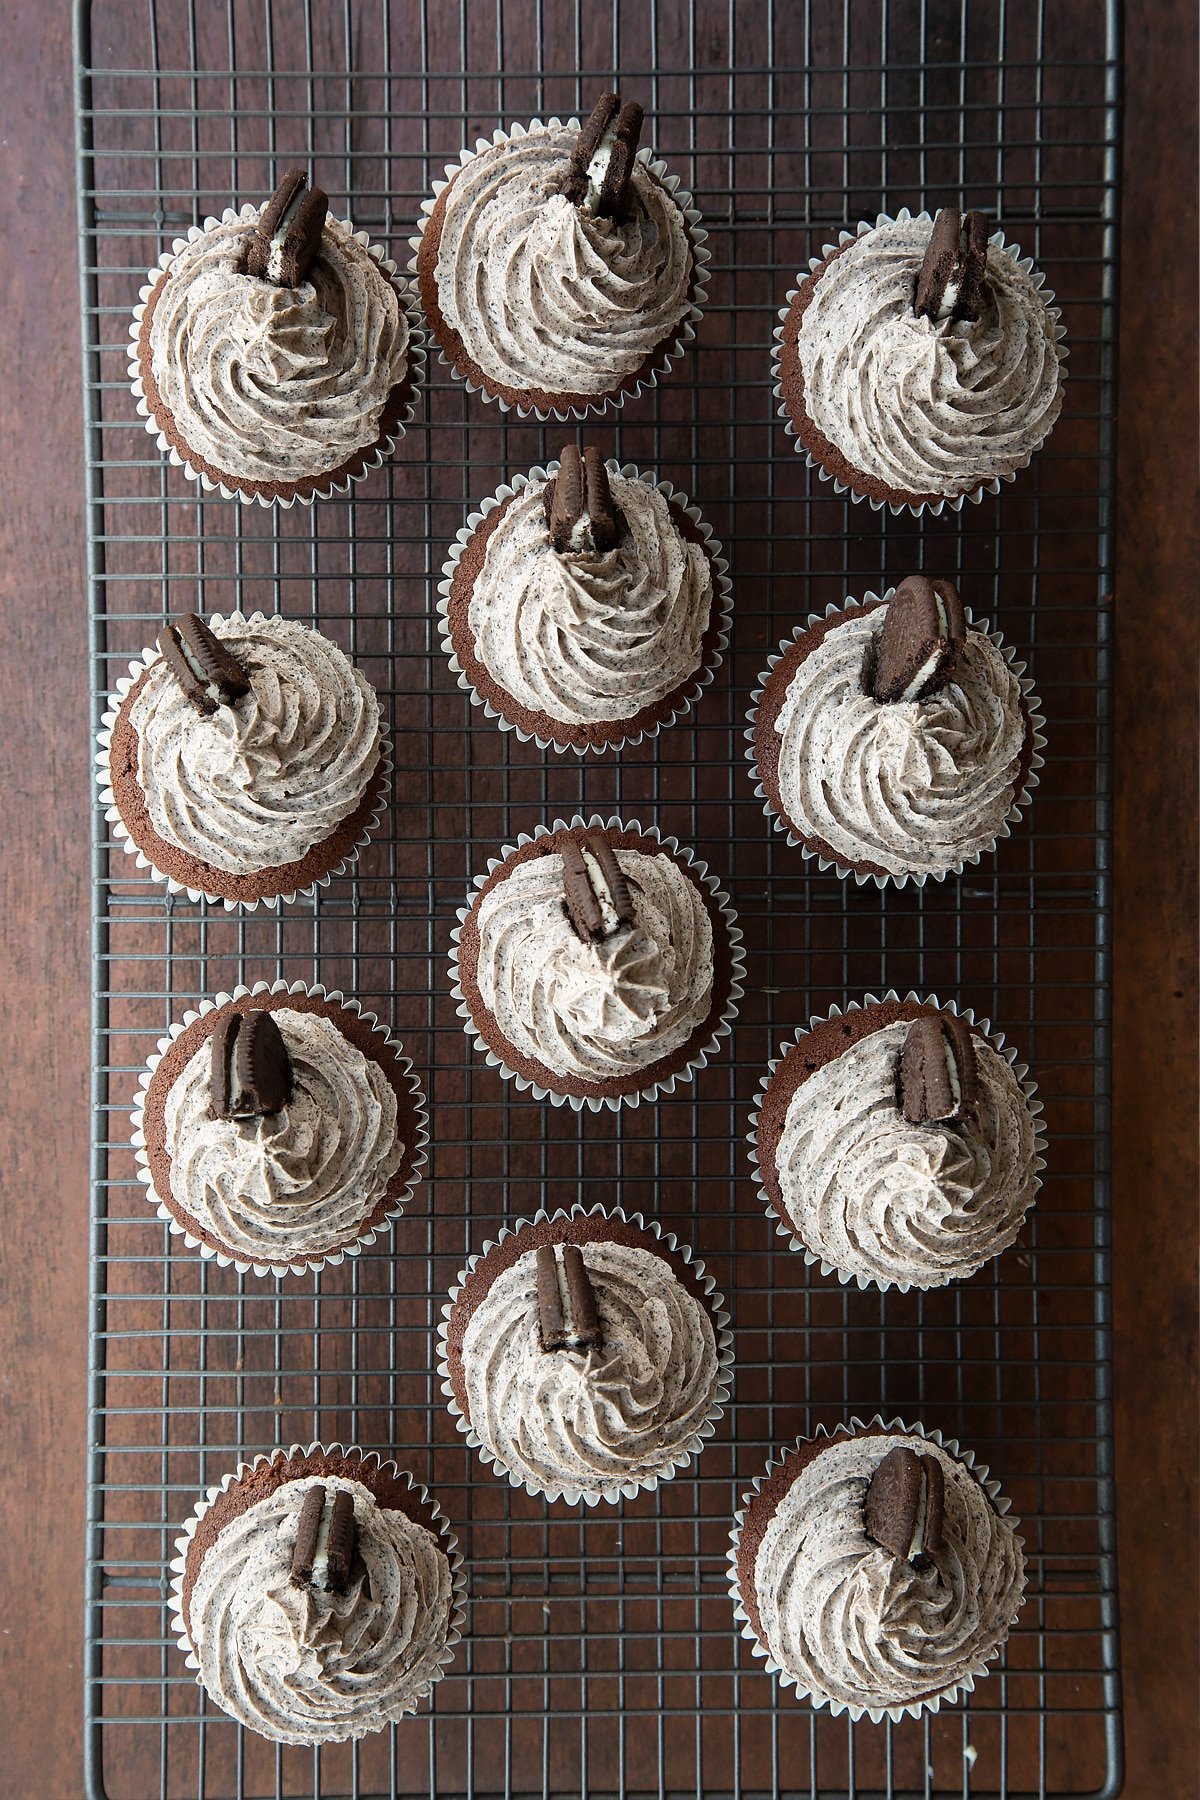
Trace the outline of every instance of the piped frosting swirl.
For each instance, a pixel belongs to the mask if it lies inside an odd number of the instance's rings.
[[[469,605],[468,623],[478,657],[494,680],[523,707],[571,725],[629,719],[683,685],[699,668],[713,600],[712,567],[700,544],[683,538],[664,495],[647,483],[610,472],[611,495],[625,526],[615,547],[599,553],[558,552],[551,543],[543,512],[544,481],[518,492],[490,537]]]
[[[979,1672],[1005,1639],[1024,1596],[1024,1559],[1013,1526],[995,1507],[970,1469],[931,1441],[916,1435],[892,1433],[833,1439],[791,1482],[767,1526],[754,1559],[754,1587],[765,1645],[777,1665],[816,1698],[865,1709],[900,1706],[944,1694]],[[945,1481],[943,1543],[928,1569],[921,1571],[867,1539],[862,1516],[867,1486],[877,1464],[899,1443],[940,1461]]]
[[[450,1628],[452,1581],[448,1555],[433,1533],[399,1511],[379,1506],[369,1489],[357,1481],[325,1474],[289,1481],[224,1524],[202,1560],[189,1598],[188,1631],[206,1691],[230,1716],[267,1738],[284,1743],[317,1744],[359,1737],[413,1711],[437,1679]],[[290,1570],[304,1496],[318,1482],[329,1494],[343,1490],[352,1496],[357,1534],[357,1567],[347,1593],[339,1594],[292,1582]]]
[[[1049,434],[1061,408],[1064,371],[1053,318],[1032,276],[994,243],[988,245],[982,312],[976,321],[918,318],[912,302],[929,237],[928,222],[887,221],[850,243],[820,271],[800,319],[796,341],[804,388],[804,404],[813,423],[857,471],[903,493],[956,496],[1022,468]]]
[[[615,1496],[621,1485],[663,1475],[695,1448],[715,1395],[720,1367],[713,1323],[704,1305],[684,1286],[663,1258],[642,1247],[588,1238],[582,1249],[600,1320],[601,1342],[599,1349],[545,1351],[541,1348],[534,1250],[500,1273],[471,1313],[461,1346],[467,1417],[477,1437],[503,1470],[542,1489],[594,1492]]]
[[[1034,1126],[1028,1103],[1008,1061],[977,1033],[974,1038],[979,1095],[974,1113],[960,1124],[911,1124],[897,1105],[898,1064],[909,1023],[900,1020],[867,1034],[806,1078],[791,1097],[774,1157],[785,1211],[806,1247],[840,1272],[872,1281],[931,1289],[971,1275],[1015,1240],[1037,1188]]]
[[[627,210],[620,220],[602,217],[568,200],[562,191],[577,134],[565,126],[538,126],[479,151],[454,173],[444,197],[435,274],[439,304],[446,323],[460,336],[466,354],[491,385],[567,397],[605,394],[616,389],[676,333],[689,311],[694,256],[684,216],[669,192],[640,160],[633,169]]]
[[[258,615],[249,620],[212,617],[207,624],[227,643],[249,676],[251,692],[205,716],[190,702],[161,659],[151,666],[130,708],[130,721],[138,739],[137,776],[154,830],[167,844],[233,875],[254,873],[300,860],[358,807],[378,767],[381,743],[380,710],[375,692],[334,643],[294,621]]]

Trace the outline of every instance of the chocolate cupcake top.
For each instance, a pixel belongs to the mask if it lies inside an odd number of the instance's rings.
[[[864,676],[876,655],[886,607],[838,619],[796,667],[773,727],[779,735],[778,780],[780,808],[800,838],[815,840],[844,865],[868,863],[897,878],[925,874],[942,875],[992,847],[1018,797],[1029,725],[1016,672],[986,634],[969,627],[943,686],[919,699],[877,700]]]
[[[606,394],[635,373],[676,330],[689,312],[694,255],[683,213],[643,161],[634,162],[620,217],[604,216],[586,194],[578,204],[566,192],[579,133],[568,126],[535,124],[528,132],[482,149],[455,172],[446,194],[435,273],[439,304],[446,323],[459,335],[467,355],[490,382],[513,389],[585,396]]]
[[[206,623],[230,650],[248,680],[248,692],[206,710],[183,687],[165,656],[152,664],[132,701],[129,718],[137,737],[137,776],[154,830],[166,843],[221,870],[240,876],[300,860],[358,807],[377,768],[381,749],[380,706],[375,692],[334,643],[294,620],[256,615],[252,619],[213,617]]]
[[[571,724],[629,719],[683,684],[699,667],[713,599],[713,569],[701,545],[683,538],[664,495],[645,482],[620,475],[611,466],[608,477],[618,524],[615,542],[598,549],[590,539],[556,549],[545,515],[546,481],[532,483],[514,497],[490,538],[471,596],[468,621],[479,659],[497,684],[528,709]]]
[[[432,1532],[400,1511],[379,1506],[368,1488],[356,1480],[325,1474],[285,1482],[224,1524],[203,1557],[188,1602],[188,1632],[205,1690],[229,1715],[266,1738],[310,1745],[359,1737],[413,1711],[438,1675],[450,1628],[453,1578],[447,1553]],[[333,1532],[307,1549],[297,1541],[311,1520],[304,1517],[307,1496],[323,1489],[328,1508],[344,1493],[354,1506],[347,1569],[339,1576],[329,1545]]]
[[[1063,371],[1054,320],[1036,282],[1020,263],[990,242],[976,319],[918,315],[913,304],[932,229],[927,219],[884,221],[833,255],[814,277],[813,291],[800,316],[797,345],[804,386],[804,403],[812,422],[855,469],[895,491],[948,496],[966,494],[1025,465],[1049,433],[1061,409]]]
[[[945,1694],[979,1671],[1003,1642],[1020,1605],[1024,1588],[1024,1558],[1011,1521],[998,1513],[978,1479],[962,1462],[925,1437],[888,1432],[834,1439],[817,1450],[788,1486],[764,1531],[753,1564],[753,1581],[762,1637],[773,1661],[813,1697],[859,1708],[899,1706]],[[915,1547],[912,1560],[870,1537],[864,1513],[872,1475],[898,1445],[940,1466],[943,1514],[938,1548]]]
[[[558,1076],[602,1080],[636,1073],[680,1049],[710,1014],[714,976],[712,923],[699,887],[671,857],[622,847],[613,854],[628,891],[626,918],[601,899],[594,928],[574,922],[567,905],[563,854],[558,851],[520,862],[482,896],[475,910],[479,939],[476,979],[482,1001],[495,1018],[499,1031],[520,1057],[531,1058]]]
[[[212,468],[244,480],[287,483],[336,469],[378,439],[387,398],[408,373],[409,325],[398,292],[366,246],[344,223],[327,216],[315,258],[296,287],[246,271],[247,251],[263,209],[245,206],[237,217],[213,223],[182,247],[162,279],[149,326],[151,371],[161,399],[190,450]]]
[[[958,1119],[914,1121],[906,1115],[900,1064],[913,1024],[902,1019],[865,1034],[803,1080],[792,1095],[774,1155],[782,1205],[803,1245],[841,1273],[867,1281],[930,1288],[969,1276],[1013,1242],[1036,1192],[1036,1141],[1030,1106],[1009,1062],[984,1039],[970,1033],[974,1093]]]
[[[664,1257],[635,1245],[589,1237],[581,1251],[594,1308],[593,1330],[586,1329],[570,1305],[575,1289],[566,1289],[563,1328],[547,1338],[545,1301],[539,1302],[539,1251],[531,1250],[497,1276],[469,1316],[461,1351],[467,1415],[477,1437],[502,1470],[539,1489],[616,1493],[622,1485],[664,1475],[694,1447],[713,1402],[720,1372],[713,1320],[704,1305],[678,1280]]]
[[[171,1087],[164,1103],[164,1144],[170,1159],[171,1192],[182,1211],[241,1260],[278,1265],[323,1255],[353,1240],[364,1221],[372,1215],[406,1152],[398,1133],[397,1098],[381,1067],[348,1041],[331,1018],[282,1006],[264,1015],[276,1024],[291,1068],[286,1096],[268,1095],[272,1108],[221,1117],[214,1095],[214,1059],[222,1054],[219,1034],[200,1045]]]

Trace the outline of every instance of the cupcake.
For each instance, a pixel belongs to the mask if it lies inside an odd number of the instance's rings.
[[[207,1491],[176,1541],[170,1606],[180,1645],[210,1700],[240,1724],[277,1743],[316,1745],[359,1738],[415,1711],[451,1660],[464,1619],[462,1559],[440,1508],[414,1479],[372,1453],[315,1444],[256,1458]]]
[[[145,869],[172,889],[234,908],[294,899],[347,868],[382,816],[390,768],[377,695],[339,648],[316,630],[282,617],[179,616],[132,665],[109,702],[99,740],[98,778],[114,835]]]
[[[707,868],[673,840],[639,824],[578,818],[522,837],[478,876],[452,937],[453,990],[466,1028],[501,1074],[540,1098],[592,1110],[636,1103],[693,1076],[732,1029],[745,963],[735,914]]]
[[[522,414],[582,416],[650,385],[694,335],[704,297],[708,256],[698,214],[665,165],[638,148],[642,107],[606,93],[582,129],[577,120],[517,125],[463,153],[424,205],[412,263],[426,319],[453,373],[482,395]]]
[[[729,584],[722,550],[694,507],[668,483],[604,461],[598,449],[567,445],[559,462],[518,477],[472,516],[454,544],[441,587],[442,640],[460,683],[476,704],[527,741],[581,752],[614,748],[654,733],[689,709],[719,666],[729,637]]]
[[[730,1582],[742,1634],[783,1685],[835,1713],[878,1720],[932,1712],[970,1691],[1004,1644],[1024,1598],[1025,1573],[1022,1543],[997,1484],[971,1454],[936,1432],[878,1419],[795,1444],[746,1494],[731,1537]]]
[[[139,1176],[169,1229],[205,1255],[258,1274],[304,1273],[355,1254],[391,1227],[411,1197],[426,1159],[427,1125],[422,1089],[398,1043],[351,999],[282,980],[207,1000],[172,1027],[143,1073],[133,1121]]]
[[[130,374],[138,410],[170,459],[203,487],[262,504],[308,502],[344,489],[389,455],[412,415],[424,365],[423,334],[411,315],[415,304],[394,263],[349,222],[328,215],[326,195],[293,168],[263,208],[248,205],[191,228],[151,270],[131,325]]]
[[[971,1276],[1015,1241],[1040,1185],[1043,1143],[1034,1086],[1003,1038],[952,1005],[892,994],[813,1021],[772,1064],[757,1097],[750,1140],[765,1203],[780,1232],[812,1264],[860,1287],[929,1289]]]
[[[950,581],[913,576],[880,599],[871,594],[814,616],[781,644],[756,688],[747,738],[755,788],[773,825],[821,867],[879,885],[941,880],[992,850],[1024,808],[1042,763],[1041,713],[1023,667],[985,620],[977,626]]]
[[[531,1494],[595,1504],[658,1486],[694,1459],[724,1410],[732,1380],[732,1340],[722,1298],[689,1249],[641,1218],[579,1206],[506,1229],[467,1265],[451,1293],[439,1332],[439,1374],[458,1428],[498,1474]]]
[[[898,511],[961,507],[965,499],[979,500],[1026,465],[1051,431],[1061,409],[1065,374],[1060,314],[1039,270],[997,231],[989,239],[984,215],[945,208],[937,216],[881,215],[873,227],[863,222],[813,261],[780,315],[774,365],[781,415],[813,467],[853,497]]]

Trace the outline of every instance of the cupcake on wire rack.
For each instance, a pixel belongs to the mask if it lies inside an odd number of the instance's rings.
[[[477,704],[524,740],[578,752],[613,749],[655,733],[690,709],[721,663],[729,634],[731,588],[721,547],[695,507],[667,481],[606,461],[598,447],[566,445],[558,462],[518,476],[472,514],[452,547],[440,588],[443,643],[459,681]]]
[[[130,376],[139,412],[169,458],[202,487],[261,504],[306,502],[346,489],[391,453],[413,414],[425,363],[424,335],[411,291],[381,248],[327,210],[327,196],[298,169],[291,169],[263,208],[247,205],[192,227],[150,271],[131,325]]]
[[[643,117],[639,103],[603,94],[586,123],[533,120],[465,150],[424,203],[412,263],[426,319],[453,373],[489,401],[539,417],[582,417],[650,386],[694,336],[705,296],[709,255],[697,210],[665,164],[638,147]]]
[[[817,256],[780,313],[773,364],[780,415],[811,465],[843,491],[880,509],[941,512],[996,491],[1030,461],[1054,427],[1062,406],[1066,356],[1060,314],[1039,270],[997,231],[989,236],[984,215],[949,207],[936,214],[879,216],[874,225],[863,222]]]

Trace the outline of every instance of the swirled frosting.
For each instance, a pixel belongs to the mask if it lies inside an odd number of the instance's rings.
[[[257,212],[249,206],[235,219],[213,224],[176,254],[161,285],[149,326],[151,368],[160,396],[190,451],[215,469],[244,480],[287,483],[335,470],[378,440],[387,397],[408,373],[409,323],[396,290],[368,249],[340,222],[327,217],[319,253],[302,285],[290,289],[240,271]]]
[[[293,1095],[281,1111],[252,1119],[214,1118],[211,1114],[211,1045],[206,1039],[169,1089],[164,1106],[164,1143],[171,1160],[171,1192],[182,1211],[241,1259],[279,1264],[327,1253],[353,1240],[382,1197],[406,1150],[397,1132],[397,1099],[380,1066],[351,1043],[329,1017],[284,1007],[272,1012],[293,1064]]]
[[[561,127],[538,127],[480,151],[455,173],[444,196],[436,269],[437,299],[446,322],[460,335],[465,351],[491,384],[564,396],[604,394],[615,389],[674,335],[689,311],[693,254],[684,216],[671,195],[641,161],[634,167],[627,215],[617,222],[572,204],[561,191],[577,133]]]
[[[572,724],[628,719],[685,683],[699,668],[711,611],[713,584],[711,566],[701,546],[682,537],[663,495],[647,483],[610,473],[613,499],[625,526],[616,547],[601,553],[555,551],[543,512],[544,481],[519,492],[491,535],[472,592],[467,619],[478,657],[494,680],[523,707]]]
[[[206,716],[191,703],[161,658],[152,665],[129,711],[138,742],[137,775],[154,831],[167,843],[224,871],[245,875],[296,861],[329,836],[360,803],[378,766],[381,740],[379,702],[373,690],[334,643],[297,622],[276,617],[238,621],[216,616],[207,621],[216,636],[225,639],[250,678],[250,693]]]
[[[657,1254],[641,1247],[588,1239],[581,1248],[595,1296],[603,1340],[599,1349],[542,1351],[540,1337],[535,1251],[529,1252],[497,1277],[470,1316],[461,1348],[467,1417],[476,1435],[502,1469],[539,1488],[615,1494],[622,1484],[663,1475],[693,1450],[715,1395],[720,1367],[711,1315]]]
[[[861,1708],[897,1706],[942,1694],[981,1669],[1006,1638],[1024,1595],[1024,1559],[1012,1524],[995,1510],[982,1486],[962,1463],[925,1438],[899,1433],[832,1440],[795,1478],[767,1526],[754,1561],[754,1583],[763,1635],[771,1658],[813,1696]],[[927,1571],[921,1572],[866,1538],[862,1509],[871,1473],[887,1453],[899,1443],[936,1458],[944,1469],[944,1545]]]
[[[804,1245],[839,1271],[874,1281],[932,1288],[971,1275],[1014,1241],[1037,1189],[1034,1126],[1027,1101],[1008,1061],[978,1034],[974,1038],[978,1075],[978,1103],[973,1115],[960,1124],[910,1124],[897,1104],[899,1056],[910,1025],[899,1020],[861,1038],[803,1081],[792,1096],[774,1154],[784,1207]]]
[[[670,855],[619,848],[615,854],[629,885],[635,920],[598,943],[579,939],[564,909],[562,858],[556,851],[516,864],[477,904],[479,944],[476,978],[482,1000],[495,1019],[501,1033],[520,1058],[533,1058],[556,1076],[598,1081],[635,1074],[682,1047],[709,1016],[714,978],[712,923],[698,887]]]
[[[821,271],[799,324],[798,345],[806,408],[812,421],[857,470],[905,493],[958,496],[1023,467],[1049,434],[1061,409],[1063,369],[1052,316],[1031,276],[993,243],[988,248],[984,304],[978,321],[934,320],[913,313],[914,292],[930,233],[928,222],[888,222],[859,237]]]
[[[368,1488],[354,1480],[326,1474],[287,1482],[224,1524],[200,1564],[188,1606],[188,1630],[206,1692],[229,1715],[268,1739],[308,1745],[357,1738],[415,1710],[438,1676],[451,1622],[452,1582],[448,1556],[432,1532],[400,1512],[379,1506]],[[318,1482],[330,1493],[340,1490],[352,1495],[357,1533],[356,1573],[344,1595],[292,1583],[290,1568],[304,1496]]]
[[[894,877],[946,873],[992,847],[1018,796],[1027,727],[1017,675],[985,633],[969,629],[948,684],[928,699],[881,704],[863,686],[864,654],[882,624],[883,608],[868,614],[849,614],[826,633],[795,671],[774,725],[779,735],[778,784],[781,809],[800,837],[822,840],[843,864],[874,863]]]

